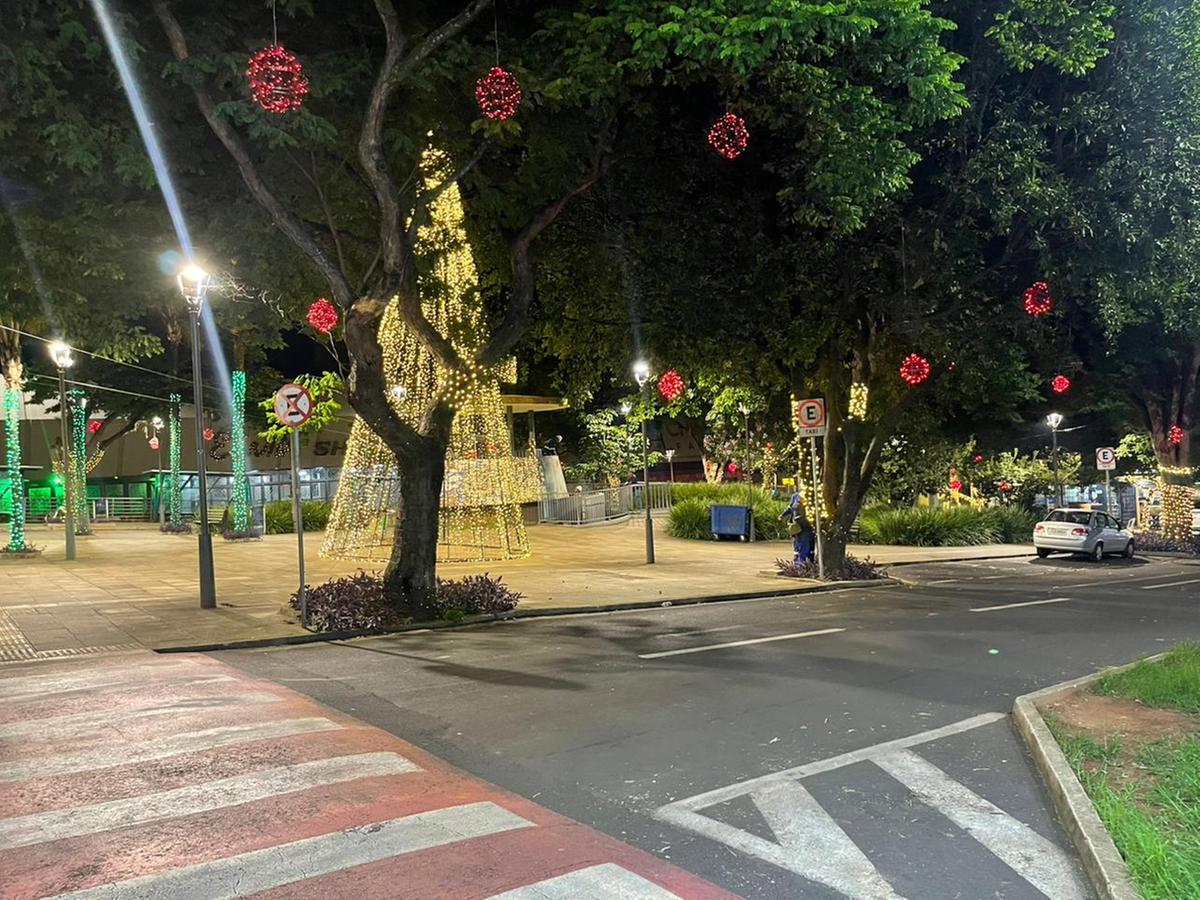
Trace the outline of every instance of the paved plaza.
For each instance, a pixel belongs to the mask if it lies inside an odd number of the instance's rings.
[[[296,543],[294,535],[270,535],[252,542],[214,541],[218,608],[199,610],[197,588],[197,541],[194,535],[163,535],[152,525],[97,525],[94,535],[79,539],[76,561],[65,561],[61,529],[30,528],[31,544],[44,549],[40,556],[0,559],[0,659],[35,659],[112,649],[185,647],[296,636],[305,633],[285,605],[296,584]],[[774,561],[790,552],[784,542],[726,543],[680,540],[665,534],[664,522],[656,522],[656,565],[645,565],[643,523],[633,521],[606,526],[578,527],[543,525],[529,528],[531,554],[527,559],[441,566],[442,578],[489,571],[525,595],[520,610],[584,610],[601,606],[673,602],[706,597],[780,593],[816,583],[783,579],[774,574]],[[886,563],[942,559],[1029,555],[1030,548],[1016,544],[952,548],[854,547],[852,553]],[[306,534],[307,581],[312,584],[357,571],[359,564],[319,557],[320,534]]]

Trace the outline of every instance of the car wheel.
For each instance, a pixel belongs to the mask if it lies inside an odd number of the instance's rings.
[[[1090,557],[1091,561],[1096,562],[1102,562],[1104,555],[1103,542],[1097,542],[1092,551]]]
[[[1135,542],[1131,539],[1127,544],[1123,554],[1123,558],[1128,559],[1132,559],[1135,554]]]
[[[1044,559],[1048,557],[1051,551],[1047,548],[1036,548],[1037,556]]]

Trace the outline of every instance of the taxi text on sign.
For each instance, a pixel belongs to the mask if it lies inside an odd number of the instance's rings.
[[[794,408],[798,436],[807,436],[812,437],[823,436],[826,432],[826,410],[824,398],[814,398],[796,401]]]
[[[1096,449],[1096,465],[1098,470],[1103,471],[1108,471],[1115,470],[1116,466],[1116,453],[1114,448],[1110,447],[1102,447]]]

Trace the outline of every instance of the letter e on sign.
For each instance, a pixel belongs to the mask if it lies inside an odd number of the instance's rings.
[[[279,388],[274,396],[274,413],[278,421],[286,427],[299,428],[311,417],[314,404],[311,396],[307,389],[301,385],[289,383]]]
[[[1096,449],[1095,455],[1097,469],[1101,471],[1108,471],[1115,470],[1116,466],[1116,453],[1114,448],[1110,447],[1102,447]]]
[[[823,398],[815,398],[797,401],[794,406],[797,434],[802,437],[807,436],[811,437],[822,436],[826,433],[826,406]]]

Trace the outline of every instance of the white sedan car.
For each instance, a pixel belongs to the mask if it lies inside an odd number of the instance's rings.
[[[1033,541],[1039,557],[1043,558],[1056,551],[1087,555],[1092,561],[1101,561],[1106,554],[1118,554],[1131,559],[1135,551],[1134,537],[1131,532],[1122,528],[1113,517],[1102,511],[1075,509],[1055,509],[1034,527]]]

